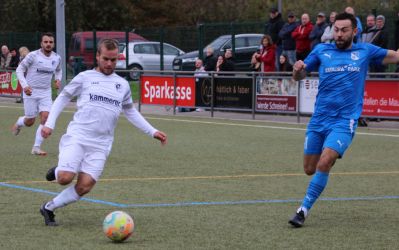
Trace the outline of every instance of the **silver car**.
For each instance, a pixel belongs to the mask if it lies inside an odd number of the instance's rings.
[[[138,73],[133,71],[142,70],[161,70],[160,63],[161,59],[160,52],[160,42],[146,42],[130,42],[129,46],[128,67],[126,68],[126,44],[122,42],[119,46],[119,55],[117,64],[116,69],[127,69],[131,70],[129,74],[130,79],[138,79]],[[172,66],[174,58],[185,53],[181,50],[169,44],[164,43],[163,49],[164,57],[163,56],[164,64],[164,70],[172,70]]]

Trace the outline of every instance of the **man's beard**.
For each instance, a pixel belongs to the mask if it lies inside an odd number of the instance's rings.
[[[353,39],[353,37],[350,39],[344,40],[340,40],[336,41],[336,47],[340,49],[346,49],[350,47],[352,43]]]

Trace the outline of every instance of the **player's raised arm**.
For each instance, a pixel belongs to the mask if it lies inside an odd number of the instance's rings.
[[[305,67],[306,69],[306,65],[302,60],[298,60],[293,66],[293,79],[297,81],[304,79],[306,76],[306,72]]]

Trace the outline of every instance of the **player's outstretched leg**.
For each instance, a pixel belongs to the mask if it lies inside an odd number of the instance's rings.
[[[60,193],[52,200],[43,204],[39,212],[43,215],[45,223],[48,226],[54,226],[54,224],[59,225],[55,222],[54,217],[55,217],[54,212],[55,209],[63,207],[71,203],[78,201],[80,198],[75,189],[75,185],[71,185],[65,189]]]
[[[312,178],[310,183],[309,184],[306,194],[303,200],[302,204],[298,209],[296,213],[289,222],[292,226],[297,227],[302,227],[304,223],[306,217],[309,211],[317,199],[323,191],[327,184],[329,176],[329,172],[324,172],[317,170],[315,174]]]
[[[11,129],[12,133],[16,136],[20,133],[22,127],[25,126],[24,120],[25,118],[26,117],[22,116],[21,117],[20,116],[14,125],[13,125]]]

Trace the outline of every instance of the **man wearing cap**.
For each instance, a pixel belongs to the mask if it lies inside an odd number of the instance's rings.
[[[291,37],[292,33],[299,24],[296,20],[295,16],[293,12],[289,12],[288,15],[288,21],[284,25],[280,31],[279,34],[279,38],[281,39],[282,43],[282,54],[288,55],[287,56],[290,64],[292,65],[296,62],[295,47],[295,40]]]
[[[284,22],[282,19],[281,15],[276,8],[271,8],[270,11],[270,18],[267,26],[266,33],[267,34],[271,36],[273,42],[276,46],[276,60],[275,64],[278,71],[279,62],[278,64],[278,59],[281,54],[282,50],[282,44],[281,40],[278,35],[284,24]]]
[[[321,43],[321,38],[323,34],[325,29],[328,25],[326,22],[326,18],[324,12],[319,12],[317,16],[316,24],[314,26],[309,36],[309,38],[311,41],[311,49],[313,49],[317,44]]]

